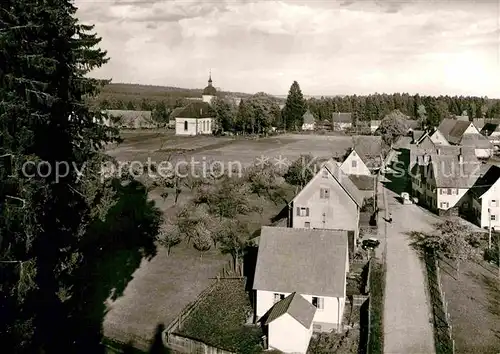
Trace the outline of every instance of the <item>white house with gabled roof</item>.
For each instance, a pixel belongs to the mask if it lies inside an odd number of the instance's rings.
[[[500,167],[492,165],[484,165],[484,167],[481,175],[473,186],[469,190],[468,197],[464,203],[461,212],[472,216],[472,221],[482,228],[494,228],[498,230],[500,227]]]
[[[356,247],[356,241],[359,234],[359,228],[360,210],[363,205],[364,197],[363,193],[359,190],[348,176],[341,169],[335,160],[331,159],[325,162],[318,172],[295,197],[289,204],[289,220],[288,225],[293,228],[328,229],[349,231],[351,236],[349,242],[351,251]]]
[[[316,313],[317,309],[314,305],[299,294],[295,292],[275,303],[263,318],[264,330],[268,339],[268,349],[276,349],[286,353],[298,353],[303,354],[307,353],[308,346],[313,333],[313,320]]]
[[[311,229],[297,229],[282,227],[271,227],[263,226],[261,232],[253,288],[256,294],[255,312],[257,321],[264,317],[275,304],[293,293],[299,294],[317,309],[313,317],[313,331],[327,332],[341,328],[346,298],[346,275],[349,270],[348,236],[346,231],[342,231]]]

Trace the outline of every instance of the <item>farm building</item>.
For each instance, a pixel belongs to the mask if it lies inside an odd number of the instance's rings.
[[[104,111],[109,117],[110,125],[121,128],[129,128],[133,129],[144,128],[155,128],[156,124],[153,120],[151,111],[120,110],[119,110],[108,110]]]
[[[299,294],[295,292],[282,299],[275,303],[267,313],[264,324],[267,333],[268,341],[268,349],[276,349],[286,353],[295,353],[306,354],[313,331],[313,319],[317,310],[316,307]]]

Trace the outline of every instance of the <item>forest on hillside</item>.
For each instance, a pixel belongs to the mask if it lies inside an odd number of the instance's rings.
[[[407,93],[381,94],[376,93],[368,96],[349,95],[333,97],[310,98],[305,100],[306,106],[318,121],[331,120],[333,112],[352,112],[354,123],[361,121],[380,120],[392,111],[397,110],[414,119],[420,119],[431,125],[437,125],[442,119],[460,115],[466,115],[470,118],[500,118],[500,100],[483,97],[461,96],[429,96],[411,95]],[[94,106],[103,109],[149,110],[159,112],[165,120],[173,109],[184,106],[188,103],[190,98],[200,98],[202,94],[202,89],[190,89],[171,87],[125,84],[110,84],[105,86],[99,95],[92,102]],[[247,100],[256,95],[233,92],[222,92],[218,95],[222,100],[229,96],[235,96]],[[284,103],[282,98],[275,97],[275,104]],[[271,120],[280,119],[275,117]]]

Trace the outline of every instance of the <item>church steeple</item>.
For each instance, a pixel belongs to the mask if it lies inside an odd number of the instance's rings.
[[[208,85],[211,86],[212,86],[211,69],[210,68],[209,72],[209,76]]]

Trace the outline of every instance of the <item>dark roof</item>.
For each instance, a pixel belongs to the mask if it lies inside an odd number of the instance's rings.
[[[180,113],[184,110],[185,107],[178,107],[174,109],[173,109],[169,116],[170,121],[171,120],[176,118],[179,114]]]
[[[455,144],[459,144],[462,137],[469,126],[470,126],[471,122],[467,121],[452,119],[443,119],[438,128],[441,133],[450,143]]]
[[[411,143],[416,143],[423,137],[426,132],[421,130],[415,130],[412,132],[413,142]]]
[[[463,146],[469,147],[473,147],[477,149],[492,149],[493,147],[490,141],[484,136],[480,134],[475,133],[473,134],[464,134],[461,139],[460,141],[460,145]]]
[[[455,124],[455,125],[450,132],[448,137],[446,137],[449,141],[451,143],[458,144],[463,136],[468,127],[472,124],[468,121],[463,121],[457,120]]]
[[[474,183],[470,190],[472,194],[478,198],[481,198],[482,195],[488,191],[495,182],[497,182],[500,177],[500,167],[493,165],[484,165],[483,172],[484,172],[480,178]]]
[[[470,147],[452,146],[440,145],[436,145],[431,148],[425,148],[418,146],[412,145],[410,148],[410,169],[417,163],[419,158],[423,157],[425,155],[435,155],[454,156],[458,157],[459,153],[464,156],[464,160],[476,160],[475,149]]]
[[[363,156],[368,157],[376,156],[379,157],[382,152],[382,146],[383,144],[381,136],[366,136],[361,135],[357,136],[352,136],[352,148],[356,150],[357,153]]]
[[[407,119],[406,118],[405,123],[408,128],[408,129],[415,130],[419,128],[420,123],[416,120],[411,119]]]
[[[209,85],[205,87],[202,94],[204,95],[208,95],[215,96],[217,94],[217,90],[209,82]]]
[[[410,148],[410,144],[412,143],[412,139],[411,137],[403,136],[399,136],[394,143],[393,146],[396,149],[406,149]]]
[[[312,323],[317,308],[314,306],[300,295],[295,292],[293,293],[273,305],[265,316],[266,320],[264,324],[267,325],[278,318],[287,313],[307,329],[309,329]]]
[[[350,113],[338,112],[334,112],[332,115],[332,119],[333,123],[352,123],[352,114]]]
[[[430,158],[436,182],[436,187],[441,188],[469,188],[473,186],[476,181],[480,176],[480,168],[482,164],[474,157],[462,155],[463,159],[463,163],[459,164],[459,156],[447,155],[431,155]]]
[[[346,264],[348,237],[348,231],[317,229],[299,229],[284,227],[273,227],[263,226],[261,230],[253,289],[286,293],[293,292],[318,296],[341,297],[345,296],[344,289],[346,282]]]
[[[310,124],[315,123],[315,119],[311,112],[308,109],[303,116],[303,122],[307,124]]]
[[[349,178],[340,168],[339,164],[331,158],[323,165],[337,181],[351,198],[359,207],[362,207],[364,199],[364,197],[359,190]]]
[[[437,128],[437,130],[439,130],[443,136],[447,137],[450,133],[451,131],[454,127],[457,121],[458,120],[447,118],[446,118],[442,120]]]
[[[215,113],[207,102],[200,101],[196,101],[187,105],[182,111],[177,114],[177,118],[211,118],[215,117]]]
[[[105,110],[104,112],[108,114],[111,117],[121,117],[121,124],[128,127],[132,127],[136,128],[148,126],[153,126],[152,117],[152,111],[122,110]]]
[[[373,191],[374,189],[374,184],[375,176],[361,175],[349,175],[349,177],[355,186],[361,191]]]
[[[490,137],[491,133],[500,131],[500,122],[488,122],[487,124],[486,122],[481,130],[481,134],[483,134]]]

